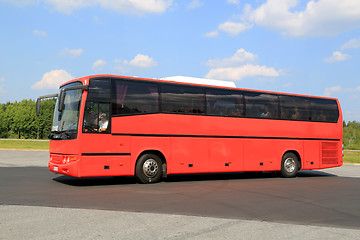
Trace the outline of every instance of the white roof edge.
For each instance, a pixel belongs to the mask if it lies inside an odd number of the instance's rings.
[[[231,87],[236,88],[235,82],[231,81],[216,80],[210,79],[201,78],[197,78],[185,76],[173,76],[169,77],[161,78],[159,79],[164,80],[179,82],[188,83],[192,83],[199,84],[216,86]]]

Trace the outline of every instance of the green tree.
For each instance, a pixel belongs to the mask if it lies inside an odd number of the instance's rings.
[[[43,139],[48,138],[49,133],[50,135],[53,119],[53,117],[56,100],[54,99],[49,99],[41,102],[41,109],[39,117],[36,118],[37,123],[36,132],[36,136],[34,136],[38,139]]]
[[[7,138],[7,130],[8,132],[6,125],[7,127],[6,123],[5,118],[6,105],[4,104],[0,104],[0,138]]]
[[[55,100],[53,99],[42,101],[41,106],[41,112],[39,117],[36,116],[36,105],[35,101],[31,100],[23,100],[20,102],[16,101],[13,103],[0,104],[0,137],[5,138],[33,139],[35,138],[39,139],[43,139],[47,138],[51,130],[53,113],[55,105]]]
[[[355,121],[354,121],[346,123],[343,130],[343,138],[344,144],[346,149],[360,149],[360,123]]]

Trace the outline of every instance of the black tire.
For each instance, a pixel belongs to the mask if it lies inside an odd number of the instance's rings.
[[[142,183],[155,183],[159,181],[160,181],[162,174],[162,163],[161,159],[157,155],[151,154],[145,154],[141,156],[137,162],[135,171],[135,175],[138,180]]]
[[[291,178],[296,177],[297,174],[299,169],[299,160],[297,156],[293,153],[289,152],[283,155],[285,156],[282,157],[281,166],[281,175],[285,178]]]

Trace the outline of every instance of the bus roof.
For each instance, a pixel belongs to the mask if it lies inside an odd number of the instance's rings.
[[[197,78],[185,76],[173,76],[169,77],[161,78],[160,80],[174,81],[177,82],[190,83],[215,86],[220,86],[227,87],[236,88],[235,82],[231,81],[226,81],[209,79],[201,78]]]
[[[100,74],[96,75],[92,75],[73,79],[66,82],[60,85],[61,87],[75,81],[80,81],[87,86],[89,83],[89,79],[94,78],[106,77],[115,78],[122,78],[138,80],[154,81],[175,82],[187,84],[203,85],[208,86],[215,86],[228,88],[232,89],[249,91],[256,92],[261,92],[273,94],[292,95],[294,96],[311,97],[327,99],[332,99],[339,100],[336,98],[332,97],[316,96],[304,94],[290,93],[286,93],[273,91],[259,90],[252,89],[236,88],[235,82],[231,81],[215,80],[212,79],[198,78],[183,76],[175,76],[160,78],[159,79],[155,78],[145,78],[134,76],[135,77],[117,75],[109,74]]]

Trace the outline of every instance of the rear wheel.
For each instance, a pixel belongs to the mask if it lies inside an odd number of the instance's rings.
[[[299,168],[299,161],[297,156],[293,153],[289,152],[289,153],[284,154],[281,164],[281,173],[283,177],[287,178],[291,178],[296,176]]]
[[[142,183],[154,183],[158,182],[161,178],[162,174],[162,162],[160,158],[156,155],[152,154],[143,154],[139,159],[136,165],[135,174],[136,178]]]

